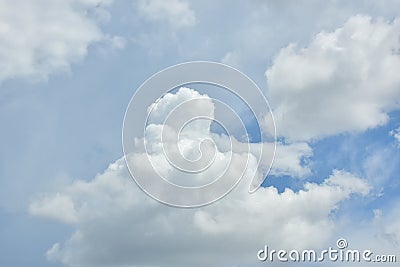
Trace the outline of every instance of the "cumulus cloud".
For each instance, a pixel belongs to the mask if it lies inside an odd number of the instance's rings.
[[[353,194],[368,195],[370,187],[363,179],[345,171],[336,170],[320,184],[306,183],[301,191],[295,192],[289,189],[280,194],[275,187],[261,188],[254,194],[248,194],[248,188],[253,172],[247,172],[237,187],[224,198],[211,205],[195,209],[179,209],[163,205],[150,198],[133,183],[123,158],[113,163],[103,172],[90,181],[78,180],[55,193],[48,193],[33,200],[29,210],[32,215],[41,216],[71,224],[76,230],[69,240],[55,243],[46,253],[47,258],[71,266],[147,265],[166,266],[216,266],[238,264],[251,264],[257,261],[256,252],[266,244],[281,248],[297,248],[318,247],[326,243],[335,227],[335,219],[333,213],[343,201],[350,198]],[[157,126],[158,122],[169,113],[170,108],[187,99],[200,97],[204,100],[203,105],[191,105],[192,109],[204,109],[212,115],[213,111],[209,98],[185,87],[174,94],[170,94],[158,101],[149,127]],[[306,170],[292,168],[300,164],[299,155],[308,155],[312,152],[306,144],[298,144],[292,147],[284,147],[277,158],[277,173],[302,173]],[[161,152],[156,132],[147,140],[153,150],[149,153],[161,171],[168,166],[158,156]],[[200,135],[209,134],[209,123],[202,122],[191,126],[190,130],[183,140],[195,139]],[[214,138],[218,146],[223,147],[223,139]],[[256,163],[250,160],[248,169],[256,169]],[[180,175],[172,169],[164,173],[175,176]],[[222,160],[226,155],[223,150],[218,150]],[[241,162],[247,159],[238,157]],[[214,176],[214,169],[209,174]]]
[[[400,98],[400,77],[397,72],[400,67],[400,45],[399,41],[400,25],[400,19],[389,21],[359,15],[352,17],[341,27],[331,32],[321,32],[312,39],[307,47],[300,48],[295,44],[291,44],[281,50],[274,60],[273,64],[266,72],[268,84],[268,96],[273,107],[278,133],[290,140],[309,140],[345,132],[361,131],[385,124],[388,120],[388,113],[399,108]]]
[[[146,127],[144,143],[137,140],[135,141],[138,145],[134,154],[127,156],[128,161],[132,161],[132,166],[140,173],[146,177],[154,174],[153,169],[160,175],[167,180],[183,186],[196,186],[204,185],[211,182],[225,172],[231,160],[236,161],[243,161],[242,157],[238,156],[233,156],[226,146],[230,141],[228,136],[210,133],[211,119],[214,119],[214,102],[206,95],[202,95],[196,91],[185,87],[181,87],[176,94],[172,93],[168,93],[149,107],[148,125]],[[202,171],[197,173],[187,172],[182,172],[181,168],[188,170],[197,169],[201,169],[204,162],[213,162],[210,166]],[[215,148],[211,145],[200,148],[201,144],[206,145],[202,142],[207,139],[217,143]],[[254,171],[256,168],[256,161],[251,161],[247,169]],[[199,115],[210,119],[194,119],[185,125],[187,118],[195,118]],[[231,174],[234,179],[241,176],[241,168]],[[149,157],[151,165],[144,164],[146,157]],[[142,143],[146,147],[146,151],[142,149]],[[215,155],[215,161],[210,161]],[[165,157],[166,152],[169,158]],[[196,161],[199,158],[204,160]],[[171,161],[175,164],[171,166]],[[178,165],[180,168],[173,167]],[[167,194],[172,193],[168,191]]]
[[[42,0],[33,2],[28,0],[18,0],[14,1],[0,0],[0,81],[7,79],[26,77],[36,80],[45,79],[51,73],[62,70],[68,70],[72,63],[78,62],[84,58],[90,45],[102,39],[103,35],[96,23],[96,18],[88,15],[89,10],[100,9],[112,1],[106,0],[93,0],[89,1],[67,0],[58,1]]]
[[[167,1],[159,0],[142,0],[138,2],[138,10],[142,16],[150,21],[162,22],[166,22],[171,26],[175,28],[189,27],[195,25],[196,21],[195,13],[190,7],[188,2],[184,0],[171,0]]]
[[[62,221],[73,224],[76,230],[70,239],[63,243],[57,243],[47,251],[47,257],[51,260],[59,261],[69,266],[108,266],[112,264],[156,265],[176,265],[180,266],[197,265],[217,266],[236,263],[250,263],[256,260],[255,254],[266,242],[272,246],[287,248],[301,248],[322,246],[329,238],[335,226],[331,214],[340,204],[354,193],[366,195],[370,187],[361,179],[347,172],[336,171],[321,184],[307,183],[301,191],[297,192],[287,189],[280,195],[274,187],[262,188],[254,194],[248,194],[243,182],[228,196],[215,204],[199,209],[178,209],[165,206],[147,197],[131,180],[123,159],[119,159],[91,181],[76,181],[60,192],[37,199],[31,203],[30,210],[32,214]],[[62,199],[70,199],[73,205],[58,205]],[[73,206],[74,220],[66,219],[66,214],[70,214]]]
[[[255,180],[252,185],[258,187],[270,167],[271,160],[275,148],[273,143],[250,143],[248,148],[247,143],[240,142],[232,135],[218,134],[210,131],[211,120],[192,120],[182,128],[186,118],[193,118],[201,116],[219,120],[228,129],[235,131],[239,123],[237,119],[227,116],[221,120],[220,116],[215,118],[214,110],[219,110],[219,116],[224,107],[215,104],[208,95],[202,95],[192,89],[181,87],[177,93],[168,93],[149,107],[148,125],[146,127],[146,139],[144,143],[146,150],[142,147],[143,141],[136,140],[137,147],[135,149],[137,153],[128,157],[132,165],[143,176],[153,175],[153,168],[163,177],[167,180],[185,186],[197,184],[197,186],[209,183],[226,172],[230,172],[231,179],[242,176],[242,170],[246,170],[243,175],[256,176]],[[278,143],[275,162],[270,173],[277,176],[288,175],[295,177],[305,177],[311,173],[308,160],[312,155],[312,148],[305,143],[298,143],[288,144]],[[199,173],[184,173],[170,164],[171,160],[180,166],[184,166],[187,158],[194,160],[200,157],[200,144],[206,139],[213,140],[216,150],[215,154],[212,146],[202,151],[204,158],[215,156],[215,160],[210,167]],[[174,152],[167,159],[164,154],[169,150],[174,151],[177,141],[179,149]],[[150,158],[151,165],[144,164],[146,157]],[[166,122],[166,117],[173,111],[176,116],[169,116]],[[246,154],[249,148],[250,153],[248,160]],[[258,169],[257,162],[260,157],[260,166]],[[179,136],[179,140],[174,140],[174,136]],[[178,154],[181,153],[185,156],[181,158]],[[259,153],[262,149],[261,159]],[[240,132],[240,137],[244,134]],[[242,165],[247,162],[247,166]],[[180,109],[176,109],[179,105]]]

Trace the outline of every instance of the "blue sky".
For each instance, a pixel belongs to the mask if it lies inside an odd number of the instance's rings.
[[[35,6],[27,0],[11,1],[0,1],[0,120],[1,124],[0,189],[0,266],[100,266],[93,255],[95,249],[102,250],[101,264],[162,265],[193,265],[188,258],[197,259],[207,254],[219,266],[236,264],[251,265],[262,242],[284,247],[299,246],[323,247],[344,234],[354,246],[372,242],[374,236],[382,237],[376,245],[384,253],[397,249],[400,241],[399,202],[400,141],[390,132],[400,128],[400,83],[395,67],[399,67],[400,35],[398,1],[305,1],[301,3],[286,1],[194,1],[174,0],[166,4],[162,1],[63,0],[56,3],[46,0]],[[268,98],[276,116],[276,125],[281,146],[274,164],[275,169],[263,185],[276,187],[279,193],[270,187],[258,201],[270,201],[272,206],[248,207],[252,202],[246,199],[238,203],[238,210],[247,208],[260,217],[248,219],[254,224],[254,231],[268,232],[259,238],[248,238],[237,248],[222,242],[234,242],[255,234],[240,229],[247,222],[228,223],[238,217],[225,202],[217,206],[189,212],[154,205],[117,166],[122,166],[121,129],[125,110],[135,90],[150,76],[168,66],[192,60],[209,60],[229,64],[245,73],[258,84]],[[158,239],[169,240],[165,233],[182,227],[180,221],[187,222],[187,234],[177,235],[176,246],[154,246],[161,254],[154,262],[146,252]],[[312,212],[306,210],[295,217],[293,210],[303,208],[285,201],[291,197],[312,206],[315,201],[308,192],[320,193],[322,189],[333,195]],[[108,179],[119,181],[115,188],[123,203],[139,198],[143,205],[119,208],[119,200],[102,199],[99,195],[113,195],[100,185]],[[72,217],[64,217],[48,206],[57,202],[57,196],[74,206]],[[295,241],[305,236],[292,230],[289,225],[296,224],[322,238],[311,238],[303,244]],[[216,255],[210,242],[227,246]],[[349,186],[342,180],[347,179],[361,183],[359,187]],[[184,246],[189,239],[198,243],[192,250]],[[104,248],[93,246],[97,242],[108,242]],[[58,212],[68,214],[69,210],[61,205]],[[283,224],[289,227],[277,232],[275,227]],[[152,233],[154,237],[147,239],[140,232]],[[85,210],[82,203],[86,204],[98,213]],[[217,217],[220,210],[226,210],[226,217]],[[72,237],[78,233],[85,237],[77,241]],[[316,188],[305,190],[307,184],[313,183]],[[282,208],[274,213],[270,216],[273,206]],[[229,255],[236,250],[240,251],[231,260]],[[96,220],[100,221],[97,227],[89,227]],[[116,235],[100,235],[108,230]],[[197,228],[202,235],[198,236],[192,233]],[[286,188],[292,189],[293,193],[284,194]],[[136,229],[126,233],[129,225]],[[209,219],[218,223],[207,225]],[[151,232],[152,226],[161,230]],[[370,187],[366,194],[364,184]]]

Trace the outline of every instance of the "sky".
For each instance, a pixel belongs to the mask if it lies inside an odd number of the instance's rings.
[[[266,245],[276,249],[323,249],[335,245],[338,238],[345,238],[352,249],[370,249],[379,254],[398,254],[400,243],[400,163],[400,18],[399,1],[269,1],[101,0],[0,0],[0,120],[1,126],[0,153],[0,266],[256,266],[270,264],[257,261],[257,251]],[[175,64],[198,60],[225,63],[245,73],[257,84],[267,99],[274,115],[277,134],[277,149],[270,173],[256,194],[247,194],[251,173],[257,171],[256,161],[250,161],[243,179],[231,193],[215,203],[201,208],[181,209],[159,203],[142,192],[131,177],[124,160],[121,136],[125,111],[136,89],[153,74]],[[171,106],[201,96],[206,104],[194,107],[193,112],[208,112],[213,104],[211,96],[198,85],[183,89],[177,89],[158,102],[160,119],[165,118]],[[222,149],[225,139],[210,131],[208,123],[191,127],[186,142],[192,141],[193,131],[213,138],[219,150],[219,163],[223,163],[227,154]],[[148,140],[155,148],[152,155],[161,172],[171,173],[160,160],[159,139]],[[157,137],[157,118],[149,123]],[[233,155],[241,164],[240,152],[234,151]],[[271,125],[261,125],[264,131],[271,132]],[[261,160],[261,166],[267,168],[269,162]],[[223,166],[217,165],[212,171],[220,171]],[[254,134],[253,126],[249,126],[250,135]],[[381,266],[396,266],[387,262]]]

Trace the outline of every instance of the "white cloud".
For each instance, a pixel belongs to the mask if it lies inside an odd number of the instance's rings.
[[[371,188],[365,181],[360,179],[356,178],[350,174],[342,171],[334,170],[332,176],[327,180],[325,182],[327,185],[338,186],[344,191],[353,192],[358,192],[364,196],[368,194]]]
[[[188,2],[184,0],[171,0],[167,1],[159,0],[142,0],[138,2],[138,8],[141,15],[145,18],[151,21],[166,22],[171,26],[175,28],[189,27],[195,25],[196,21],[195,13],[190,7]]]
[[[248,194],[248,185],[256,168],[256,162],[251,160],[247,167],[248,171],[241,182],[229,195],[212,205],[195,209],[178,209],[163,205],[146,196],[131,179],[123,158],[119,159],[91,181],[76,181],[53,195],[47,194],[34,200],[30,205],[31,214],[70,223],[75,227],[75,232],[68,241],[55,243],[46,253],[48,259],[61,262],[69,266],[151,265],[166,266],[216,266],[257,262],[256,252],[266,244],[281,248],[295,248],[318,247],[326,243],[335,227],[332,212],[339,208],[340,203],[355,194],[367,195],[370,187],[364,180],[349,173],[337,170],[320,184],[306,183],[303,189],[298,192],[287,189],[281,194],[274,187],[260,188],[255,194]],[[157,127],[172,107],[185,100],[200,97],[204,102],[200,105],[191,104],[192,111],[201,110],[213,114],[211,100],[205,95],[200,95],[195,91],[182,87],[176,95],[170,94],[158,101],[149,127]],[[310,156],[311,150],[306,144],[301,143],[282,148],[277,159],[276,173],[294,173],[303,174],[308,171],[302,167],[300,161],[301,155]],[[159,170],[169,177],[176,177],[183,174],[171,169],[159,156],[163,153],[158,144],[157,128],[147,140],[152,148],[149,154]],[[209,134],[209,123],[201,123],[190,126],[190,134],[184,136],[184,140],[195,139],[200,135]],[[227,155],[223,149],[217,151],[220,157],[214,169],[210,167],[209,175],[213,177],[220,169]],[[240,151],[234,151],[239,165],[248,158],[240,156]],[[216,139],[217,147],[222,148],[224,139]],[[175,127],[173,122],[167,125],[171,128]],[[139,160],[136,168],[141,168]],[[234,168],[231,175],[236,175]]]
[[[202,95],[192,89],[181,87],[176,94],[168,93],[158,100],[148,109],[149,119],[146,129],[146,138],[145,145],[147,152],[141,145],[143,141],[136,140],[136,155],[132,156],[132,166],[144,176],[151,176],[153,168],[163,177],[167,180],[184,186],[205,185],[226,172],[233,171],[230,175],[231,179],[242,176],[242,169],[247,171],[243,174],[251,176],[254,172],[256,177],[252,186],[259,186],[269,168],[275,145],[271,143],[250,143],[250,152],[248,164],[241,169],[243,158],[247,158],[248,144],[240,142],[232,136],[221,135],[210,132],[211,120],[193,120],[182,129],[185,119],[200,116],[214,118],[214,110],[218,109],[208,95]],[[305,177],[311,173],[308,161],[312,154],[312,148],[305,143],[282,144],[278,143],[276,154],[276,160],[271,169],[271,173],[276,176],[289,175],[293,177]],[[171,166],[170,160],[176,161],[175,164],[182,166],[186,163],[184,159],[175,154],[180,153],[193,160],[200,156],[199,144],[206,139],[213,140],[216,146],[215,160],[211,167],[202,172],[196,174],[190,173],[183,173],[179,170]],[[180,151],[176,150],[174,155],[168,160],[163,153],[176,145],[173,136],[177,136],[181,129],[178,145]],[[228,129],[240,128],[237,120],[228,119],[228,123],[222,118],[216,117]],[[212,147],[207,150],[203,150],[204,155],[214,155]],[[257,167],[257,162],[261,148],[263,152],[261,156],[259,169]],[[174,109],[175,116],[170,116],[167,122],[165,122],[166,117]],[[148,156],[152,165],[143,164]],[[162,142],[162,131],[166,133]],[[182,113],[175,108],[179,106]],[[231,139],[233,154],[231,153]],[[220,105],[220,114],[222,110]]]
[[[256,261],[255,253],[267,242],[272,246],[287,248],[300,248],[322,246],[329,238],[335,226],[330,212],[335,210],[340,202],[347,199],[353,193],[366,194],[370,187],[361,179],[343,171],[336,171],[321,184],[306,183],[303,190],[296,193],[288,188],[280,195],[274,187],[262,188],[254,194],[248,194],[245,180],[228,196],[215,204],[198,209],[178,209],[169,207],[154,201],[140,191],[130,178],[123,159],[119,159],[103,173],[98,175],[91,181],[76,181],[60,192],[32,202],[30,212],[35,215],[63,220],[65,214],[70,214],[71,208],[67,205],[58,205],[60,199],[70,199],[73,203],[76,220],[64,220],[74,225],[76,232],[69,240],[62,244],[58,243],[47,251],[48,259],[60,261],[69,266],[104,266],[119,264],[177,266],[197,265],[218,266],[236,263],[251,263]],[[37,212],[56,207],[49,212]]]
[[[394,137],[396,139],[397,143],[397,144],[400,148],[400,127],[394,130],[390,131],[390,135]]]
[[[102,39],[103,35],[96,23],[96,18],[88,16],[88,10],[99,9],[111,2],[107,0],[93,0],[89,1],[67,0],[58,1],[46,0],[35,1],[23,0],[10,1],[6,0],[0,0],[0,81],[7,79],[26,77],[36,80],[46,79],[51,72],[68,70],[72,63],[78,62],[84,58],[90,45]]]
[[[282,49],[276,57],[272,65],[266,72],[268,83],[268,96],[273,107],[278,133],[290,140],[308,140],[345,132],[361,131],[385,124],[388,120],[388,112],[399,108],[400,98],[400,77],[397,70],[400,69],[400,45],[399,41],[400,19],[389,22],[380,19],[374,20],[367,16],[358,15],[350,18],[343,26],[331,32],[321,32],[314,37],[306,48],[298,48],[296,44],[292,44]]]
[[[48,217],[62,222],[69,223],[75,223],[77,220],[77,216],[73,201],[66,195],[57,194],[50,197],[46,196],[42,197],[40,201],[36,202],[30,204],[29,209],[30,213],[34,215]],[[62,213],[58,212],[62,209]]]
[[[302,142],[285,145],[278,143],[275,158],[272,169],[271,170],[271,174],[278,176],[288,175],[288,176],[301,178],[311,174],[311,169],[308,163],[310,158],[313,154],[312,148],[306,143]]]

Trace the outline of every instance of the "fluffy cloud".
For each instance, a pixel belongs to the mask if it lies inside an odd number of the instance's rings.
[[[273,155],[274,143],[250,143],[250,147],[245,143],[238,141],[232,134],[235,130],[235,136],[244,136],[245,132],[238,131],[240,122],[235,118],[227,115],[222,106],[215,103],[206,95],[201,95],[196,91],[182,86],[176,94],[168,93],[149,107],[148,125],[146,127],[146,140],[144,144],[146,150],[142,147],[143,141],[136,140],[135,155],[129,156],[128,160],[133,168],[146,177],[153,174],[153,168],[165,179],[183,186],[204,185],[211,182],[225,173],[229,172],[230,180],[242,176],[242,170],[246,170],[245,175],[255,174],[256,178],[250,188],[258,187],[270,167],[271,159]],[[277,176],[288,175],[295,177],[303,177],[311,173],[307,160],[312,156],[312,148],[305,143],[282,144],[278,143],[276,154],[276,161],[270,173]],[[185,173],[171,166],[170,161],[174,161],[179,166],[187,166],[185,157],[193,160],[200,158],[200,144],[206,145],[203,141],[209,139],[215,144],[216,154],[212,146],[202,151],[203,157],[208,162],[206,155],[211,159],[215,155],[215,160],[210,167],[199,173]],[[213,118],[221,122],[232,135],[228,136],[210,132],[211,120],[192,120],[182,128],[186,120],[198,116]],[[218,116],[224,112],[224,116],[215,118],[214,110],[219,110]],[[256,168],[261,150],[260,168]],[[164,153],[169,151],[172,153],[167,160]],[[144,164],[148,156],[152,166]],[[246,155],[249,148],[250,152],[248,160]],[[177,142],[179,150],[174,151]],[[175,140],[174,136],[179,136],[179,140]],[[165,121],[168,114],[172,115]],[[181,152],[184,157],[179,157]],[[241,166],[247,162],[247,166]]]
[[[138,9],[141,15],[145,18],[151,21],[167,22],[171,26],[175,28],[189,27],[195,25],[196,21],[195,13],[190,7],[188,2],[183,0],[172,0],[168,1],[158,0],[142,0],[138,2]]]
[[[145,142],[136,140],[137,147],[133,154],[126,157],[136,171],[145,177],[156,175],[152,169],[167,180],[183,186],[198,186],[208,184],[228,171],[231,159],[233,162],[231,166],[241,166],[244,158],[237,153],[232,154],[228,149],[230,141],[228,136],[210,133],[211,120],[214,116],[214,102],[206,95],[202,95],[192,89],[181,87],[176,94],[168,93],[148,108],[149,115],[145,133]],[[195,173],[182,172],[181,169],[190,170],[199,170],[209,162],[213,163],[203,171]],[[257,168],[255,159],[250,161],[246,169],[253,173]],[[236,168],[231,173],[231,179],[241,176],[243,168]],[[203,140],[211,140],[217,146],[207,145]],[[195,118],[200,115],[211,119],[195,119],[190,121],[191,118]],[[143,164],[149,156],[151,164]],[[142,143],[146,148],[145,152],[142,147]],[[211,160],[215,155],[215,161]],[[172,194],[168,190],[166,194]]]
[[[400,18],[390,22],[380,19],[374,20],[370,17],[358,15],[350,18],[343,26],[331,32],[322,32],[314,37],[306,48],[298,48],[296,44],[292,44],[282,49],[276,57],[272,65],[266,72],[268,83],[268,95],[273,108],[279,134],[286,137],[290,140],[308,140],[344,132],[361,131],[385,124],[388,120],[388,112],[399,108],[400,98],[400,77],[397,70],[400,69],[399,42]]]
[[[98,175],[91,181],[78,180],[58,192],[39,196],[31,202],[29,210],[31,214],[57,220],[70,224],[75,228],[75,232],[68,241],[55,243],[46,253],[48,259],[72,266],[147,265],[172,266],[216,266],[257,262],[256,252],[266,244],[280,248],[298,248],[319,247],[329,240],[335,226],[333,212],[338,208],[341,202],[350,198],[353,194],[368,195],[370,187],[364,180],[347,172],[336,170],[320,184],[306,183],[303,189],[297,192],[288,189],[279,194],[275,187],[261,188],[254,194],[248,194],[248,187],[257,164],[250,160],[243,179],[235,189],[224,198],[211,205],[195,209],[179,209],[163,205],[146,196],[131,179],[123,158],[111,164],[105,172]],[[200,95],[195,91],[183,87],[175,94],[168,94],[158,101],[149,127],[157,127],[157,121],[162,121],[171,108],[186,100],[200,97],[205,102],[201,105],[191,104],[191,108],[213,113],[210,99],[205,95]],[[278,154],[276,173],[295,173],[302,174],[308,170],[303,170],[300,161],[301,155],[310,155],[311,149],[306,145],[300,143],[291,147],[281,146],[281,150]],[[177,177],[179,173],[169,168],[159,157],[161,153],[157,129],[147,140],[151,148],[150,155],[161,171],[166,167],[165,175]],[[204,122],[189,126],[189,135],[184,135],[184,145],[192,138],[193,143],[199,135],[209,135],[209,124]],[[222,149],[217,152],[220,158],[215,170],[210,167],[210,177],[220,166],[227,154]],[[248,157],[239,157],[241,153],[233,151],[238,161],[245,161]],[[223,139],[214,138],[218,148],[223,147]],[[166,124],[173,128],[174,123]]]
[[[322,246],[330,237],[334,226],[331,214],[338,206],[340,202],[346,200],[353,193],[366,195],[370,187],[361,179],[343,171],[336,171],[321,184],[307,183],[302,191],[296,192],[288,189],[280,195],[274,187],[262,188],[254,194],[247,194],[247,181],[242,181],[239,186],[229,195],[215,204],[198,209],[176,209],[158,203],[146,196],[131,180],[123,159],[119,159],[103,173],[98,175],[91,181],[77,181],[56,194],[50,194],[31,203],[30,210],[32,214],[59,220],[73,225],[77,229],[71,238],[64,243],[57,243],[47,251],[47,256],[50,260],[59,261],[69,266],[107,266],[111,264],[158,265],[175,265],[182,266],[193,265],[222,266],[220,265],[256,262],[256,251],[266,243],[272,246],[287,248],[301,248]],[[72,200],[73,205],[59,205],[61,199]],[[65,214],[74,214],[74,220],[69,219]],[[48,208],[58,205],[57,209]]]
[[[0,0],[0,81],[13,78],[28,77],[32,79],[44,79],[52,72],[69,69],[70,64],[82,60],[87,53],[88,47],[93,43],[102,39],[103,34],[96,24],[96,18],[88,15],[88,10],[100,9],[111,2],[107,0],[63,0],[59,1],[45,0],[36,1],[22,0],[11,1]]]

